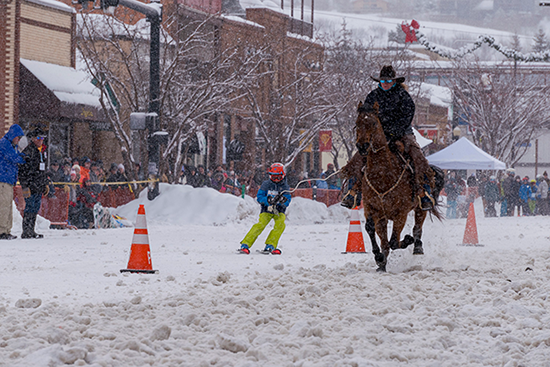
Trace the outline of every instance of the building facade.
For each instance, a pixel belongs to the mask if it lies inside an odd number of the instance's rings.
[[[109,151],[101,143],[107,140],[101,135],[110,128],[105,124],[99,102],[99,94],[85,73],[76,70],[75,9],[60,2],[36,0],[11,0],[0,3],[0,67],[5,73],[0,73],[1,87],[0,101],[1,111],[0,130],[4,132],[14,123],[20,124],[26,132],[38,126],[49,133],[46,142],[49,160],[59,160],[68,157],[81,157],[85,155],[97,159],[106,159],[105,153]]]

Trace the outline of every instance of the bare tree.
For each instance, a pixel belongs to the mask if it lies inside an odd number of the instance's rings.
[[[164,27],[161,31],[160,82],[160,128],[168,133],[169,142],[162,150],[160,172],[171,182],[175,181],[183,162],[182,145],[199,131],[205,131],[214,121],[210,118],[214,112],[239,97],[237,92],[247,80],[247,75],[259,65],[255,57],[239,58],[235,50],[219,51],[216,45],[216,35],[209,25],[210,17],[197,21],[190,21],[182,27],[171,27],[175,30],[169,35]],[[83,14],[79,23],[79,39],[78,46],[88,70],[94,77],[102,92],[101,102],[120,144],[125,163],[135,162],[135,157],[130,154],[132,142],[128,134],[130,112],[146,112],[149,101],[149,66],[148,61],[149,39],[149,26],[143,20],[132,27],[112,17],[89,14]],[[140,139],[143,145],[146,139],[146,132],[140,132]],[[173,19],[166,19],[164,23],[170,25]],[[109,90],[115,98],[108,98]]]
[[[330,76],[322,70],[322,53],[317,45],[308,47],[305,43],[293,48],[286,48],[282,54],[264,49],[263,60],[263,69],[257,70],[254,85],[244,84],[244,103],[241,108],[240,113],[253,121],[257,129],[257,136],[263,143],[266,149],[266,158],[271,161],[279,161],[287,165],[293,162],[298,155],[306,148],[317,135],[320,129],[326,126],[339,111],[326,87]],[[267,97],[260,93],[261,89],[269,91]],[[278,60],[286,59],[284,66],[278,64]],[[267,103],[263,100],[265,96]]]
[[[338,34],[324,34],[322,39],[326,50],[325,74],[329,75],[326,89],[330,90],[330,95],[333,103],[339,111],[333,118],[329,125],[334,131],[332,155],[336,164],[339,153],[343,149],[350,158],[356,150],[355,143],[355,122],[357,115],[356,110],[359,102],[363,100],[376,85],[370,76],[377,76],[382,66],[392,64],[400,75],[410,76],[413,65],[412,59],[406,47],[395,50],[383,49],[375,49],[371,39],[365,41],[354,36],[347,28],[344,21]]]
[[[490,154],[505,162],[510,166],[514,166],[526,152],[529,142],[539,134],[542,127],[550,121],[550,98],[548,97],[549,87],[527,77],[514,83],[513,71],[509,67],[497,66],[488,69],[476,63],[457,63],[455,75],[449,79],[455,98],[459,113],[469,125],[474,135],[474,143]]]

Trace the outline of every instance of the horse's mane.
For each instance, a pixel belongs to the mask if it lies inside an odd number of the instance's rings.
[[[376,114],[374,115],[378,116],[379,108],[378,102],[375,102],[374,105],[369,105],[361,103],[358,108],[357,111],[359,113],[372,114]]]

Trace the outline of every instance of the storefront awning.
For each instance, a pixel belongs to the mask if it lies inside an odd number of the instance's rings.
[[[21,59],[20,78],[20,102],[19,106],[20,117],[27,118],[58,119],[62,118],[70,121],[105,122],[105,117],[99,101],[100,91],[90,81],[89,75],[84,72],[68,67],[31,60]]]

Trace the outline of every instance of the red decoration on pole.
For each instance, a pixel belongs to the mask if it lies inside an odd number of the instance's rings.
[[[416,38],[415,30],[418,30],[420,27],[419,23],[415,20],[412,20],[411,24],[409,25],[408,23],[404,22],[400,25],[403,31],[406,35],[405,43],[412,43],[417,41],[417,36]]]

